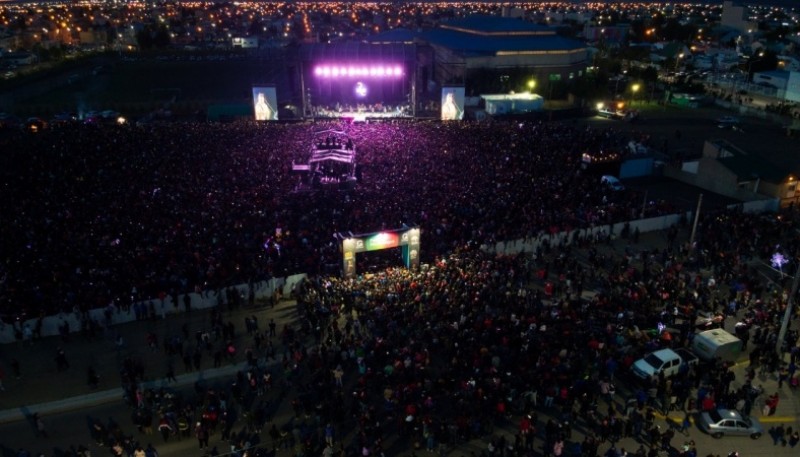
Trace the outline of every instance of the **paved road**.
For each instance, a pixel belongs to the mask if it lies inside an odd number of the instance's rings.
[[[646,105],[642,104],[633,107],[641,109],[643,121],[634,123],[597,117],[577,120],[577,124],[628,132],[651,138],[650,142],[658,152],[665,152],[671,159],[678,156],[689,157],[700,156],[705,140],[723,139],[749,154],[758,155],[777,165],[796,169],[798,164],[797,155],[797,140],[786,136],[786,129],[782,126],[764,119],[750,116],[740,116],[736,113],[714,106],[698,108],[687,108],[671,106]],[[720,129],[715,119],[731,115],[739,117],[741,121],[740,130]]]

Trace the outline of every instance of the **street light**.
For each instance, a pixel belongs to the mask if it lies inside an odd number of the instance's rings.
[[[532,93],[536,85],[536,81],[534,79],[530,79],[529,81],[528,79],[527,85],[530,93]]]
[[[680,63],[680,60],[684,58],[684,53],[681,53],[677,55],[675,69],[676,73],[678,71]]]
[[[636,83],[634,83],[631,87],[632,95],[633,93],[631,105],[633,105],[634,100],[635,102],[637,92],[640,88],[640,84]]]

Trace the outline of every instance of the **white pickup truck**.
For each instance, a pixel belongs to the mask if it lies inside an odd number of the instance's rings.
[[[698,357],[686,349],[679,348],[675,350],[669,349],[664,349],[653,352],[634,362],[631,369],[634,375],[638,378],[644,380],[663,373],[666,378],[671,377],[679,373],[683,365],[691,366],[696,365],[699,361]]]

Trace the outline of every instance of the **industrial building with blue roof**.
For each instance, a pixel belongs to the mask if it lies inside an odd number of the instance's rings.
[[[521,19],[486,15],[473,15],[443,22],[433,29],[415,32],[405,29],[392,30],[370,37],[369,43],[413,43],[430,46],[433,51],[434,67],[430,73],[430,79],[440,84],[460,83],[469,85],[470,74],[477,71],[506,72],[511,69],[524,72],[531,78],[540,81],[564,81],[580,76],[585,72],[589,62],[588,48],[583,42],[558,35],[555,28],[526,21]]]

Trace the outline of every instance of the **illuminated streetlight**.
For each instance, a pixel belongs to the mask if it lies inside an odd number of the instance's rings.
[[[631,86],[632,96],[632,103],[631,103],[632,105],[634,100],[635,102],[637,92],[638,92],[640,88],[640,84],[636,83],[635,83]]]
[[[536,85],[536,81],[532,79],[527,82],[527,87],[528,85],[529,92],[532,92]]]

